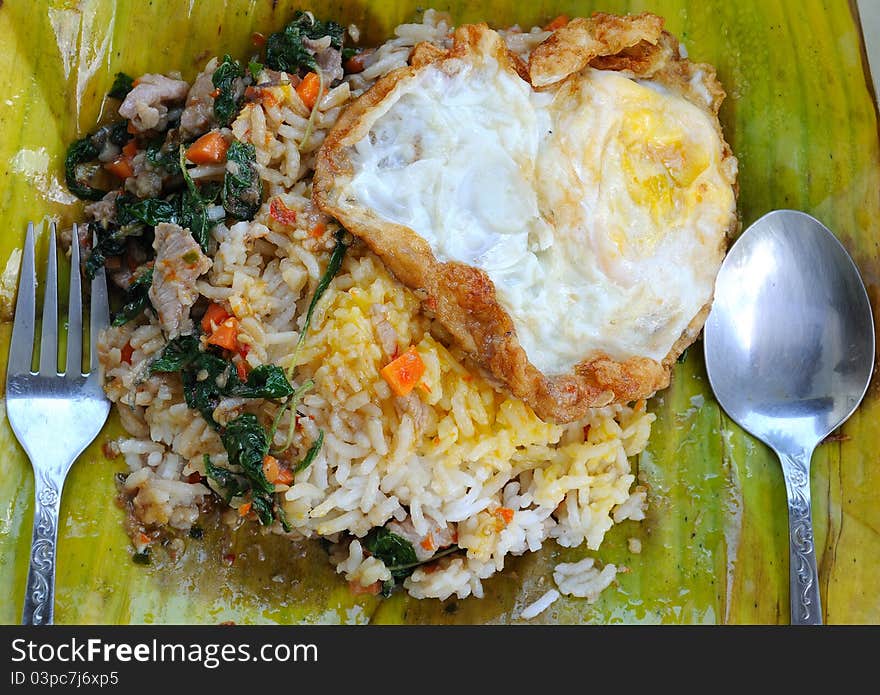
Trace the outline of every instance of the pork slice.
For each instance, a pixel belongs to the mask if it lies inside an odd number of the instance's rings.
[[[180,133],[183,140],[188,141],[218,126],[214,114],[214,92],[215,88],[212,80],[218,64],[217,58],[213,58],[195,80],[186,98],[186,103],[180,121]]]
[[[119,109],[120,116],[129,120],[136,131],[141,132],[149,130],[162,130],[168,125],[169,111],[169,104],[184,101],[189,90],[189,84],[185,81],[173,79],[160,74],[145,74],[139,78],[138,83],[128,94]]]
[[[342,64],[341,51],[331,46],[331,40],[329,35],[315,40],[307,38],[303,39],[303,46],[313,54],[316,62],[322,74],[326,86],[328,87],[334,82],[341,79],[344,75]]]
[[[175,224],[161,223],[155,229],[155,237],[153,246],[156,252],[153,279],[149,292],[149,298],[158,316],[160,324],[170,339],[193,332],[193,325],[189,313],[198,296],[195,286],[196,279],[212,267],[212,262],[204,253],[188,231]]]

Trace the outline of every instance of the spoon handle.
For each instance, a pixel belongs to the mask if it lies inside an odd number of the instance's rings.
[[[822,617],[812,523],[809,466],[812,452],[802,452],[792,455],[780,452],[779,456],[782,466],[787,494],[789,522],[790,562],[790,599],[791,625],[822,625]]]

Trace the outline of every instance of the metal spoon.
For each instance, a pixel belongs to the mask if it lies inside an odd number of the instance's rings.
[[[773,449],[781,461],[787,491],[790,535],[790,603],[792,624],[822,624],[822,617],[812,528],[809,474],[811,457],[816,446],[851,415],[866,393],[874,363],[875,339],[869,299],[855,264],[834,235],[815,218],[798,211],[782,210],[769,213],[750,226],[730,249],[717,278],[714,302],[703,333],[707,373],[718,402],[732,419]]]

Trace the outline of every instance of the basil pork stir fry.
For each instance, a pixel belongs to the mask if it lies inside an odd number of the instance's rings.
[[[223,466],[204,456],[204,476],[225,500],[253,513],[263,525],[279,521],[286,531],[291,529],[275,497],[275,484],[290,484],[295,474],[308,468],[323,446],[324,432],[319,430],[311,445],[297,453],[292,446],[297,404],[313,383],[308,381],[295,389],[295,353],[284,366],[252,363],[247,342],[240,341],[240,316],[232,306],[199,295],[197,284],[210,268],[219,245],[214,229],[257,220],[265,195],[255,146],[235,136],[232,127],[246,103],[261,99],[262,88],[290,84],[310,111],[325,89],[343,78],[341,53],[345,30],[338,24],[316,20],[311,14],[297,12],[288,26],[265,41],[265,55],[256,54],[243,62],[227,54],[209,61],[191,85],[176,75],[145,74],[135,79],[123,72],[117,73],[107,97],[118,102],[116,110],[123,119],[106,124],[70,145],[65,162],[65,176],[69,190],[84,201],[89,222],[80,241],[85,247],[83,270],[90,279],[103,267],[117,289],[114,328],[157,320],[168,340],[160,355],[149,364],[147,372],[179,379],[187,406],[198,413],[219,435],[228,457]],[[339,269],[348,244],[339,232],[325,271],[313,290],[296,348],[303,346],[317,302]],[[240,404],[234,417],[216,414],[224,398]],[[280,446],[272,446],[281,417],[290,410],[290,430],[279,433]],[[256,413],[264,402],[276,413],[266,424]],[[130,360],[135,348],[128,344],[122,351],[122,360]]]
[[[555,19],[551,28],[453,26],[450,16],[428,9],[380,44],[360,47],[359,30],[299,11],[274,33],[251,33],[252,50],[241,55],[228,45],[199,57],[192,74],[148,72],[105,76],[109,92],[103,114],[117,113],[72,143],[64,168],[70,189],[83,199],[88,228],[80,227],[84,274],[105,270],[113,288],[114,321],[96,340],[103,387],[126,433],[106,443],[105,453],[125,459],[118,487],[137,561],[170,556],[199,544],[198,555],[241,566],[253,561],[228,552],[232,546],[295,554],[305,549],[256,540],[277,533],[292,541],[321,541],[338,582],[355,594],[387,595],[399,590],[418,600],[493,595],[483,583],[511,566],[510,559],[552,544],[593,552],[613,525],[646,518],[648,493],[633,465],[649,441],[654,414],[645,401],[606,404],[571,422],[545,422],[525,400],[479,367],[475,354],[492,346],[443,324],[449,307],[460,300],[477,322],[493,319],[485,310],[490,284],[465,261],[435,283],[427,245],[407,253],[396,214],[424,193],[429,214],[471,229],[482,212],[472,195],[484,182],[468,168],[492,164],[470,156],[443,160],[451,191],[467,192],[450,218],[444,189],[409,177],[384,178],[410,156],[433,157],[421,144],[459,135],[479,150],[489,131],[481,120],[412,119],[398,108],[445,108],[433,90],[448,83],[447,65],[473,65],[454,77],[488,120],[510,114],[483,99],[528,93],[524,67],[565,38],[569,43],[593,26],[609,34],[599,44],[628,45],[633,36],[672,63],[666,75],[688,80],[695,73],[666,47],[661,20],[645,13],[627,18]],[[559,563],[546,593],[522,613],[534,613],[562,594],[591,599],[614,582],[618,567],[590,555],[576,563]],[[373,235],[346,213],[349,188],[370,192],[363,211],[384,220]],[[617,69],[594,72],[651,98],[666,99]],[[512,214],[504,225],[529,230],[537,217]],[[634,64],[628,49],[605,65]],[[397,147],[407,132],[415,138],[415,149]],[[338,148],[350,142],[350,170]],[[387,252],[376,253],[378,239],[388,240]]]

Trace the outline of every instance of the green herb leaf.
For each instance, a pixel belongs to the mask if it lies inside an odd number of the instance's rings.
[[[149,297],[149,290],[151,286],[153,277],[153,268],[148,268],[137,276],[126,291],[125,303],[115,315],[112,324],[114,326],[121,326],[137,317],[147,308],[152,306]]]
[[[147,144],[145,151],[145,157],[153,166],[163,169],[172,175],[181,173],[177,150],[176,146],[170,148],[166,146],[163,138],[158,138]]]
[[[385,598],[390,598],[392,594],[396,584],[394,578],[383,581],[381,588],[381,595]]]
[[[235,80],[244,76],[244,71],[239,63],[227,54],[218,66],[212,76],[212,83],[219,93],[214,99],[214,115],[221,126],[228,126],[237,114],[240,107],[241,96],[236,97]]]
[[[405,577],[413,571],[409,568],[415,566],[419,563],[415,550],[410,542],[398,535],[391,532],[386,527],[378,527],[371,530],[362,542],[363,547],[385,564],[395,578]]]
[[[161,355],[150,366],[150,373],[171,372],[176,372],[193,363],[200,356],[199,341],[195,336],[180,336],[168,342],[165,346]]]
[[[163,199],[159,198],[137,199],[129,195],[125,194],[116,198],[116,220],[122,227],[136,222],[140,222],[154,227],[159,224],[164,223],[178,224],[180,220],[180,210],[174,198]]]
[[[206,476],[225,490],[227,503],[234,497],[247,491],[247,486],[243,484],[241,477],[229,470],[212,464],[209,454],[204,454],[203,459],[206,471]]]
[[[93,279],[97,273],[105,264],[108,257],[121,256],[127,251],[127,234],[120,228],[113,224],[106,226],[93,221],[89,226],[89,230],[97,239],[85,263],[85,271],[88,278]]]
[[[127,130],[128,121],[122,120],[107,126],[109,141],[120,147],[124,146],[133,137]]]
[[[292,470],[294,474],[307,469],[312,463],[322,447],[324,439],[324,430],[319,430],[317,438],[307,452],[305,456]]]
[[[180,203],[181,213],[181,225],[187,228],[205,253],[208,253],[208,243],[210,239],[210,233],[216,223],[208,218],[207,207],[213,204],[220,192],[220,187],[205,186],[201,191],[192,178],[186,164],[186,147],[181,143],[179,150],[179,166],[188,189],[183,192]]]
[[[67,186],[71,193],[84,200],[98,201],[105,196],[107,191],[95,188],[83,181],[91,178],[98,167],[91,167],[88,171],[83,165],[97,159],[99,151],[92,141],[90,135],[71,144],[68,149],[65,161],[65,175]]]
[[[302,44],[305,38],[315,40],[329,35],[331,39],[331,46],[337,49],[342,49],[344,30],[342,26],[332,21],[325,22],[313,19],[310,15],[297,10],[292,21],[280,32],[271,34],[266,43],[266,64],[269,68],[290,73],[295,72],[302,68],[317,71],[318,67],[314,55]]]
[[[256,416],[251,413],[246,413],[239,416],[228,423],[221,437],[223,443],[229,457],[230,464],[240,467],[255,489],[260,492],[270,494],[274,492],[274,485],[267,480],[262,468],[263,459],[268,452],[269,444],[266,432],[260,424]]]
[[[227,152],[227,167],[222,195],[223,206],[230,215],[240,220],[251,220],[258,210],[262,200],[262,186],[256,164],[256,152],[254,146],[235,140],[230,146]]]
[[[304,342],[309,329],[314,311],[320,299],[338,272],[341,266],[348,247],[344,240],[345,232],[340,229],[336,234],[336,243],[324,274],[320,277],[313,296],[308,307],[302,330],[293,352],[292,365],[295,366],[296,358],[298,352]]]
[[[255,60],[251,60],[248,65],[248,70],[255,83],[258,81],[260,73],[263,69],[263,64]]]
[[[274,511],[276,507],[271,497],[263,495],[254,495],[251,500],[252,504],[251,508],[257,515],[260,521],[264,525],[268,525],[272,523],[275,517]]]
[[[206,204],[200,197],[193,196],[189,190],[183,192],[181,199],[181,213],[180,224],[188,230],[199,245],[203,252],[207,253],[211,230],[214,225],[208,218]]]
[[[117,72],[112,86],[107,95],[116,99],[123,100],[133,88],[133,79],[128,75],[122,72]]]
[[[287,379],[282,369],[274,365],[262,365],[251,370],[245,382],[236,381],[236,383],[228,384],[224,391],[225,395],[253,398],[273,398],[278,399],[293,395],[294,389]]]

